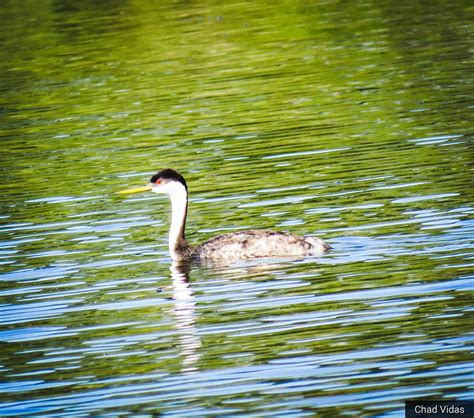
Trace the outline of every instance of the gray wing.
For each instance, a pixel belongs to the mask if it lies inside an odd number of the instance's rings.
[[[292,256],[321,255],[331,248],[319,238],[303,237],[289,233],[264,230],[248,230],[216,236],[197,247],[197,255],[203,259],[226,259],[231,260],[246,259],[264,257],[283,257]]]

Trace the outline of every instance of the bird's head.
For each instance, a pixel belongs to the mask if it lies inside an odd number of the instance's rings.
[[[185,180],[181,174],[174,170],[168,168],[159,171],[151,177],[149,184],[143,187],[134,188],[120,191],[119,194],[128,194],[146,191],[151,191],[160,194],[165,194],[171,197],[176,194],[185,192],[187,195],[187,185]]]

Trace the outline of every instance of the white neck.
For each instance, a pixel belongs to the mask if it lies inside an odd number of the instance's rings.
[[[172,216],[171,225],[169,233],[169,249],[172,259],[176,260],[180,259],[179,250],[188,246],[185,237],[185,227],[188,201],[187,196],[187,192],[184,186],[179,183],[173,183],[173,190],[168,195],[171,201],[172,209]]]

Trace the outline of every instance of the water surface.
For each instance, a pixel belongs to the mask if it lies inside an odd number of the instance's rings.
[[[1,414],[64,416],[160,414],[164,416],[211,416],[234,415],[269,416],[403,416],[403,401],[416,398],[473,399],[473,240],[472,5],[468,2],[422,4],[379,2],[278,2],[221,4],[214,2],[152,4],[140,1],[86,2],[53,2],[5,2],[0,5],[1,78],[0,263]],[[118,189],[145,184],[156,169],[172,167],[184,173],[191,191],[187,239],[194,244],[220,233],[247,228],[269,228],[322,237],[335,248],[321,259],[254,261],[221,268],[195,267],[188,271],[172,264],[167,252],[168,202],[158,195],[117,196]]]

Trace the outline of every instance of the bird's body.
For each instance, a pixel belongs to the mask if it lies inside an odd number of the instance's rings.
[[[217,236],[196,247],[196,256],[201,259],[205,260],[218,258],[233,261],[244,259],[260,258],[265,257],[291,257],[312,255],[319,256],[331,248],[319,238],[304,237],[284,232],[277,232],[269,230],[246,230]]]
[[[188,194],[187,185],[183,177],[175,171],[170,169],[160,171],[151,178],[150,185],[142,188],[127,190],[120,193],[130,193],[147,190],[168,195],[172,205],[172,216],[169,237],[169,249],[172,259],[178,261],[190,260],[234,262],[238,260],[267,257],[282,257],[321,256],[332,247],[319,238],[298,236],[290,233],[265,230],[246,230],[217,236],[195,247],[188,244],[185,237],[185,226],[188,203]]]

